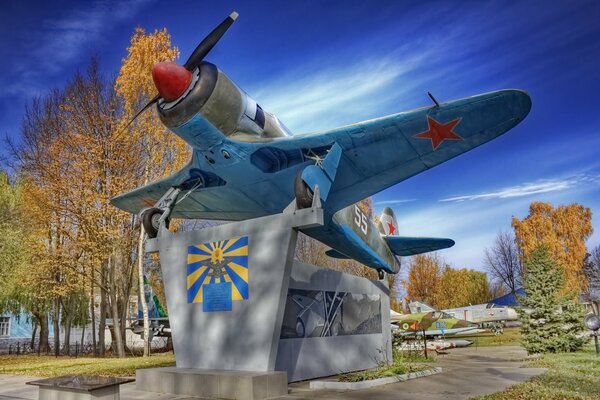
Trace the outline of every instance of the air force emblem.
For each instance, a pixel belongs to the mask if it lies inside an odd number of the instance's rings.
[[[210,242],[188,247],[187,266],[187,293],[188,303],[203,303],[203,311],[228,311],[232,309],[232,301],[247,300],[249,296],[248,275],[248,236],[214,242]]]

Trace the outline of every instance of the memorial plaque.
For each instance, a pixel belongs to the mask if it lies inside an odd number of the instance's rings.
[[[204,286],[203,293],[203,312],[232,311],[232,286],[231,282],[224,282],[222,283],[208,284]]]

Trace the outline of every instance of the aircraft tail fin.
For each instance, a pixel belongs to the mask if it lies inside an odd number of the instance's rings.
[[[387,236],[398,236],[398,225],[397,220],[394,213],[392,209],[386,206],[383,210],[379,220],[378,228],[381,234]]]
[[[411,301],[408,306],[411,313],[416,313],[429,312],[436,311],[434,308],[424,303],[417,301]]]
[[[144,275],[144,292],[148,309],[149,318],[154,319],[167,318],[167,314],[162,306],[149,281],[146,275]],[[138,319],[143,319],[143,313],[141,305],[141,301],[138,301]]]

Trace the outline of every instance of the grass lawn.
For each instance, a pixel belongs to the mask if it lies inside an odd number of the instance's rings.
[[[393,349],[393,359],[391,365],[382,364],[377,368],[339,375],[338,380],[344,382],[356,382],[394,376],[424,370],[431,369],[435,362],[435,358],[430,356],[427,360],[421,353],[403,352]]]
[[[145,358],[141,357],[115,358],[104,358],[82,357],[77,358],[65,357],[20,355],[0,356],[0,374],[30,375],[31,376],[48,377],[71,374],[94,375],[115,377],[124,376],[135,376],[135,369],[171,366],[175,365],[175,356],[171,354],[161,354]]]
[[[474,343],[470,346],[475,347],[493,346],[514,345],[520,345],[520,328],[517,327],[513,328],[505,328],[503,335],[495,336],[491,331],[487,330],[481,333],[472,335],[459,335],[451,337],[447,340],[453,339],[451,338],[472,340]]]
[[[533,367],[544,367],[549,369],[546,373],[522,383],[515,385],[503,392],[476,398],[480,400],[527,400],[590,399],[600,399],[600,356],[597,356],[593,347],[587,346],[584,351],[573,353],[547,354],[537,360],[529,362],[526,366]]]

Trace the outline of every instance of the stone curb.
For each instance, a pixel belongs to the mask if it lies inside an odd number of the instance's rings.
[[[364,389],[387,384],[400,382],[441,373],[443,369],[440,367],[434,367],[427,370],[412,372],[405,374],[371,380],[368,380],[356,382],[340,382],[336,380],[319,380],[311,381],[309,384],[310,389],[326,389],[349,390],[353,390]]]

